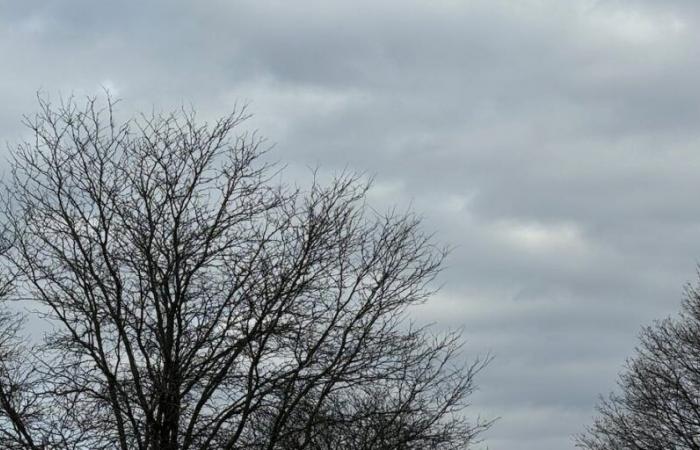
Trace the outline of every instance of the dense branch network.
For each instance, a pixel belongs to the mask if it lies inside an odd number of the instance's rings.
[[[599,408],[599,415],[585,433],[579,436],[578,442],[580,447],[592,450],[652,450],[664,449],[685,450],[700,450],[700,288],[688,286],[680,317],[663,320],[643,329],[639,346],[634,357],[627,362],[624,372],[620,376],[618,392],[601,401]]]
[[[253,135],[236,134],[247,114],[240,110],[210,125],[198,123],[193,113],[145,116],[122,124],[116,121],[111,100],[103,108],[94,98],[82,106],[71,100],[56,106],[40,99],[40,113],[26,121],[35,139],[15,148],[5,208],[5,240],[11,245],[3,254],[16,298],[29,299],[53,326],[44,343],[20,344],[20,323],[11,315],[0,316],[0,431],[4,448],[25,450],[82,449],[162,450],[189,449],[465,449],[489,423],[467,420],[462,411],[483,361],[465,366],[459,364],[460,337],[456,334],[434,336],[406,320],[406,308],[426,300],[445,253],[420,231],[419,219],[409,214],[376,214],[363,205],[367,186],[353,175],[341,175],[326,186],[314,181],[309,189],[292,189],[272,183],[275,169],[261,162],[261,141]]]

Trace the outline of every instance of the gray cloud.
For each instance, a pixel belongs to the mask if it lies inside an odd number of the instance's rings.
[[[697,84],[700,7],[693,1],[592,0],[460,1],[301,1],[97,2],[85,1],[44,2],[0,0],[0,52],[2,56],[0,134],[9,142],[21,137],[20,114],[32,112],[35,91],[93,93],[103,84],[124,99],[121,112],[194,104],[205,119],[228,112],[236,99],[251,100],[252,124],[277,145],[273,156],[290,165],[290,177],[303,177],[307,166],[317,164],[330,172],[348,167],[377,175],[371,199],[379,205],[412,205],[441,240],[456,246],[442,280],[446,288],[416,316],[447,326],[464,328],[470,355],[491,351],[497,358],[483,375],[473,411],[504,417],[487,436],[490,449],[550,450],[574,447],[570,438],[590,420],[597,394],[613,388],[616,374],[633,348],[640,325],[676,312],[684,283],[693,279],[700,254],[700,210],[693,205],[700,188],[700,89]]]

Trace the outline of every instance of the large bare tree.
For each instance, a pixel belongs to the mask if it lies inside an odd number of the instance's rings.
[[[489,423],[465,417],[464,408],[483,360],[465,365],[460,362],[460,334],[435,334],[408,321],[406,309],[427,299],[446,252],[420,230],[419,220],[411,214],[379,214],[364,205],[367,184],[353,175],[342,175],[325,185],[315,181],[303,190],[278,184],[276,168],[261,162],[261,140],[238,131],[247,114],[241,110],[210,124],[199,123],[191,112],[144,116],[118,123],[111,100],[52,104],[40,98],[39,114],[26,120],[34,138],[15,148],[5,201],[5,241],[11,246],[3,257],[14,289],[9,297],[27,302],[48,320],[45,340],[21,343],[22,326],[10,315],[0,316],[0,441],[9,449],[143,450],[208,449],[466,449]]]
[[[665,319],[643,329],[636,353],[627,363],[620,377],[617,392],[602,400],[598,408],[599,415],[585,433],[578,437],[579,447],[591,450],[700,450],[700,287],[688,286],[679,317]]]

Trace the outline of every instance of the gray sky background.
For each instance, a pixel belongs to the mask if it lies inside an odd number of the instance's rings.
[[[379,204],[412,205],[440,241],[457,246],[442,278],[445,289],[418,313],[420,318],[451,327],[464,327],[470,356],[491,351],[497,358],[482,375],[471,413],[503,417],[485,437],[490,450],[572,450],[572,436],[590,422],[598,393],[610,391],[626,357],[631,355],[641,325],[677,312],[684,283],[694,280],[700,253],[700,88],[700,2],[688,0],[546,0],[420,1],[416,0],[292,1],[32,1],[0,0],[0,139],[13,143],[25,133],[20,124],[21,114],[35,110],[35,92],[97,94],[102,84],[122,99],[121,112],[193,104],[204,118],[227,114],[236,100],[249,100],[256,117],[249,123],[276,144],[273,156],[288,165],[293,176],[317,165],[330,172],[350,168],[377,175],[371,199]]]

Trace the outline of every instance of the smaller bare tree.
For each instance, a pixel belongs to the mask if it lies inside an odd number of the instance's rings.
[[[686,450],[700,450],[700,287],[688,286],[680,316],[660,321],[643,329],[636,353],[628,362],[619,380],[619,391],[602,400],[598,407],[599,415],[585,433],[578,437],[579,447],[591,450],[658,450],[663,449]]]

